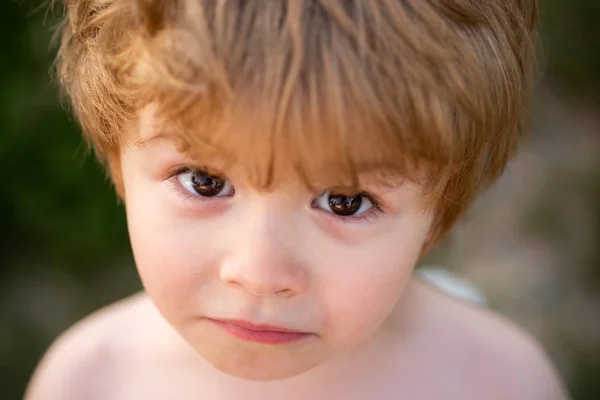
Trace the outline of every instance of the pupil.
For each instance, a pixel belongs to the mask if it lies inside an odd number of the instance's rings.
[[[205,173],[197,172],[192,175],[192,184],[197,192],[201,195],[207,197],[211,197],[216,195],[220,193],[223,188],[225,184],[224,180],[217,177],[206,174]]]
[[[333,212],[339,215],[346,216],[353,215],[359,210],[362,203],[362,195],[351,197],[340,195],[331,195],[329,199],[329,205]]]

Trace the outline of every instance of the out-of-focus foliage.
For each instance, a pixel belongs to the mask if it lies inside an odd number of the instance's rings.
[[[59,103],[56,86],[50,84],[50,70],[53,54],[50,49],[51,25],[55,21],[42,10],[35,11],[31,2],[3,1],[0,7],[0,34],[3,39],[0,66],[0,180],[3,194],[0,198],[0,223],[2,227],[0,245],[2,260],[0,274],[5,274],[10,264],[6,262],[14,257],[37,258],[77,273],[83,273],[127,250],[126,230],[122,213],[102,171],[81,140],[78,129]]]
[[[559,83],[582,94],[600,99],[600,2],[593,0],[541,0],[541,29],[544,59],[543,66],[546,72]]]
[[[0,271],[0,399],[17,399],[22,397],[23,390],[35,364],[54,336],[76,317],[80,317],[96,307],[137,288],[130,275],[120,280],[121,275],[100,275],[103,269],[118,263],[122,257],[130,257],[124,213],[103,171],[81,139],[77,125],[59,104],[57,87],[50,80],[54,49],[50,45],[53,25],[57,22],[56,15],[46,13],[43,0],[1,0],[0,5],[0,146]],[[600,100],[600,0],[542,0],[542,39],[544,59],[542,66],[548,80],[577,97]],[[28,302],[35,296],[54,298],[56,293],[28,281],[30,274],[69,282],[81,304],[48,303],[48,308],[32,310]],[[576,400],[600,398],[598,379],[598,360],[581,360],[582,372],[570,384]],[[35,323],[23,317],[23,310],[38,316]],[[61,315],[60,310],[68,306],[75,310],[67,317]],[[598,266],[598,260],[591,260],[589,264]],[[599,278],[597,271],[589,275]]]
[[[60,309],[52,310],[52,298],[40,299],[35,296],[45,296],[42,286],[39,291],[28,279],[29,274],[43,273],[50,280],[93,281],[94,273],[129,251],[124,214],[102,170],[81,140],[77,126],[60,105],[56,87],[50,84],[50,72],[53,56],[50,46],[52,17],[45,20],[45,11],[32,1],[1,0],[0,6],[0,194],[0,400],[22,399],[24,388],[37,361],[54,336],[61,330],[58,325],[74,321],[60,315]],[[67,304],[78,318],[117,296],[108,285],[104,298],[81,293],[77,304]],[[35,323],[23,310],[30,310],[28,302],[39,304],[40,300],[50,306]]]

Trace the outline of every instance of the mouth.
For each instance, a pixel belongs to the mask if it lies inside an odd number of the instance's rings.
[[[274,345],[278,345],[291,343],[301,341],[313,336],[314,334],[295,330],[277,326],[261,324],[254,324],[250,322],[238,320],[216,319],[207,318],[207,320],[220,328],[235,338],[246,341]]]

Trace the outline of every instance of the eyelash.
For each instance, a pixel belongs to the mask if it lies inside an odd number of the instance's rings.
[[[202,196],[195,196],[191,195],[188,191],[183,188],[177,179],[178,175],[191,171],[199,169],[200,170],[207,170],[203,167],[199,167],[177,166],[170,171],[164,181],[167,181],[175,191],[175,194],[183,200],[191,202],[207,202],[211,200],[210,198],[206,198]]]
[[[376,221],[385,214],[385,212],[381,205],[380,201],[374,196],[367,193],[363,192],[359,194],[366,198],[372,203],[373,207],[372,209],[358,215],[347,216],[343,217],[320,209],[316,209],[321,211],[325,214],[327,218],[332,218],[336,221],[340,221],[345,224],[360,223],[372,223]]]
[[[373,207],[371,210],[358,215],[347,216],[343,217],[320,209],[316,209],[323,212],[326,216],[326,218],[332,218],[343,223],[348,224],[365,222],[366,223],[372,223],[379,219],[385,212],[376,196],[363,192],[359,194],[365,197],[372,203]],[[180,174],[196,170],[202,170],[206,172],[207,168],[201,167],[178,166],[172,169],[171,169],[164,181],[167,181],[175,191],[176,195],[185,201],[198,202],[205,202],[214,201],[214,198],[207,198],[200,196],[193,196],[188,191],[183,188],[176,178]]]

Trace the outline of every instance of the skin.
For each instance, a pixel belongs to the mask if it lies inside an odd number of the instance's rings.
[[[553,369],[537,343],[502,318],[441,294],[413,276],[413,269],[427,240],[432,217],[421,209],[424,201],[420,187],[406,183],[383,187],[366,177],[361,177],[362,189],[378,200],[375,208],[365,198],[359,216],[341,217],[328,208],[327,193],[344,189],[328,183],[311,193],[284,163],[276,165],[278,183],[272,191],[259,192],[250,185],[242,167],[225,169],[225,163],[214,157],[197,166],[170,139],[154,139],[158,131],[150,111],[142,116],[136,143],[122,149],[120,162],[131,243],[145,293],[120,302],[87,318],[63,335],[50,350],[36,370],[25,399],[151,399],[168,398],[191,399],[303,399],[307,398],[382,399],[412,398],[425,399],[566,399]],[[207,319],[226,318],[280,326],[308,333],[302,341],[275,345],[250,342],[236,338]],[[207,168],[229,181],[221,195],[204,199],[190,190],[190,173],[183,169]]]
[[[151,114],[146,112],[140,123],[140,140],[121,152],[121,164],[130,237],[137,266],[145,289],[164,318],[215,368],[244,379],[272,380],[300,374],[362,343],[388,327],[390,314],[396,306],[428,235],[432,216],[421,211],[424,200],[420,188],[408,183],[383,187],[373,184],[365,176],[362,190],[379,199],[377,207],[363,196],[361,208],[352,217],[334,214],[328,202],[328,189],[345,190],[323,185],[320,191],[310,192],[285,164],[276,165],[276,171],[281,171],[276,188],[266,193],[253,189],[242,167],[223,171],[217,156],[204,161],[198,166],[179,151],[175,142],[163,137],[154,140],[157,129]],[[210,322],[206,318],[232,319],[279,326],[307,333],[311,336],[297,343],[275,346],[252,343],[234,338]],[[204,197],[190,186],[192,175],[207,176],[199,167],[226,181],[224,189],[214,197]],[[174,174],[181,166],[191,171]]]

